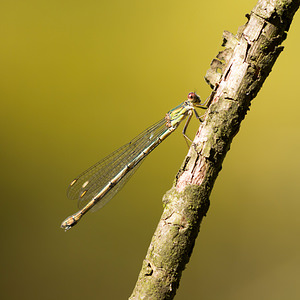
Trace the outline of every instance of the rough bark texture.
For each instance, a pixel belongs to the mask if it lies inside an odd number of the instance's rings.
[[[160,221],[153,237],[132,295],[129,299],[173,299],[177,290],[182,272],[188,262],[200,228],[200,224],[209,207],[209,197],[216,178],[221,168],[223,160],[230,147],[232,139],[236,135],[250,105],[250,101],[255,97],[272,68],[278,56],[283,49],[280,45],[285,38],[294,14],[299,7],[300,1],[260,0],[249,15],[247,15],[248,21],[244,26],[240,27],[236,36],[224,31],[224,49],[212,62],[210,70],[206,73],[206,80],[214,89],[205,120],[200,127],[190,150],[177,176],[173,188],[164,195],[164,210]]]

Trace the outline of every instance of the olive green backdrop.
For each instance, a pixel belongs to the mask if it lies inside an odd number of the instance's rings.
[[[221,48],[223,29],[236,33],[238,27],[246,22],[244,15],[254,7],[256,1],[134,1],[86,1],[29,0],[25,1],[1,1],[0,21],[1,163],[1,299],[126,299],[131,293],[152,235],[162,211],[161,197],[172,185],[173,179],[187,152],[187,147],[179,129],[150,155],[135,175],[119,194],[103,209],[84,218],[79,225],[66,233],[60,227],[61,222],[77,210],[77,203],[66,198],[66,188],[70,181],[82,171],[131,139],[141,131],[165,115],[167,111],[185,100],[188,92],[195,90],[205,100],[210,91],[203,78],[211,61]],[[204,221],[190,262],[184,272],[176,299],[290,299],[299,299],[300,254],[299,185],[300,152],[299,81],[300,14],[298,12],[292,25],[282,53],[258,96],[253,102],[249,113],[233,143],[211,195],[211,207]],[[188,134],[193,137],[198,124],[194,119]]]

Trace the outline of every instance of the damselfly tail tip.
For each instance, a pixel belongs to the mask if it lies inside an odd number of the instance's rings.
[[[65,232],[72,228],[72,225],[68,225],[67,220],[68,222],[69,217],[68,219],[64,220],[61,225],[60,227],[63,229],[64,229]]]
[[[65,232],[72,228],[73,226],[77,224],[77,223],[80,219],[82,215],[79,213],[77,213],[75,214],[71,216],[70,216],[63,221],[60,227],[65,230]]]
[[[69,230],[71,227],[72,226],[64,226],[62,223],[61,228],[64,229],[65,232]]]

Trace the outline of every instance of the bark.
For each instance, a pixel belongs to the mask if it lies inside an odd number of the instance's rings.
[[[178,173],[173,187],[163,197],[164,210],[150,245],[135,287],[130,299],[173,299],[176,293],[182,272],[189,260],[199,231],[201,222],[209,207],[209,197],[225,156],[230,147],[233,138],[239,130],[241,122],[249,109],[251,100],[255,97],[271,70],[274,63],[283,49],[281,45],[285,38],[293,17],[299,7],[300,1],[260,0],[247,17],[247,23],[239,28],[237,36],[225,31],[223,35],[225,49],[212,61],[211,66],[206,75],[206,80],[214,90],[208,104],[209,108],[204,121],[197,132],[195,139]]]

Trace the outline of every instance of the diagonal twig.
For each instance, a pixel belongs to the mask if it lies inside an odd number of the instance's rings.
[[[300,4],[300,0],[290,0],[286,1],[274,0],[260,0],[248,16],[248,22],[240,27],[236,36],[227,32],[223,34],[225,50],[219,53],[216,59],[212,61],[211,67],[206,76],[206,80],[215,89],[209,103],[210,104],[205,120],[199,128],[192,146],[178,173],[173,187],[163,196],[164,210],[150,245],[135,287],[130,299],[173,299],[176,293],[182,272],[189,260],[199,231],[201,222],[209,207],[209,197],[217,176],[222,167],[222,163],[233,139],[239,130],[241,122],[249,109],[251,100],[255,97],[271,70],[277,58],[283,49],[281,44],[286,37],[292,19]]]

